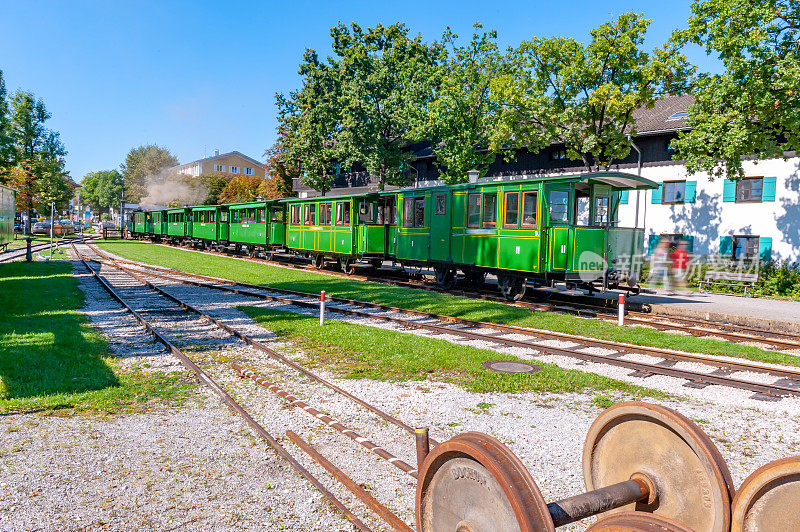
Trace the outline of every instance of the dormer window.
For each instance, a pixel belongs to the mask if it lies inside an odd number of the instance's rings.
[[[673,114],[666,119],[669,121],[674,120],[678,120],[683,118],[687,118],[690,114],[687,112],[678,112]]]

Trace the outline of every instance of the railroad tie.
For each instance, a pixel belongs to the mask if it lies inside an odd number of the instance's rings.
[[[231,365],[242,377],[247,377],[277,394],[284,399],[292,406],[300,408],[324,423],[346,435],[354,441],[398,468],[408,475],[416,479],[418,475],[417,469],[393,455],[386,450],[325,414],[307,404],[295,396],[291,395],[274,384],[267,381],[257,374],[236,364]]]

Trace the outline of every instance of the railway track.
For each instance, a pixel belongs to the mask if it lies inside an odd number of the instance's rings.
[[[800,369],[751,362],[740,359],[708,356],[660,348],[654,348],[533,329],[477,321],[343,298],[329,298],[328,310],[344,315],[390,322],[407,329],[421,329],[437,335],[452,335],[469,340],[485,342],[500,347],[522,348],[546,355],[563,356],[584,361],[631,369],[631,375],[644,378],[655,375],[666,376],[684,380],[687,387],[700,388],[717,385],[753,392],[756,399],[774,400],[790,396],[800,396]],[[105,263],[123,270],[156,288],[154,284],[141,276],[175,282],[267,300],[285,303],[308,309],[318,309],[319,302],[315,294],[235,282],[219,278],[188,273],[113,257],[99,250],[95,250]],[[767,383],[741,377],[749,374],[776,377],[775,382]],[[677,366],[686,363],[703,365],[711,370],[704,372]],[[546,344],[552,340],[569,343],[564,347],[555,347]],[[593,348],[609,351],[603,354],[587,351]],[[648,358],[647,362],[640,360],[643,355]]]
[[[338,499],[311,473],[303,466],[214,379],[159,331],[159,316],[166,314],[173,316],[178,312],[193,314],[250,346],[265,353],[272,359],[289,367],[357,403],[405,432],[416,435],[417,430],[378,408],[319,376],[248,335],[244,334],[149,282],[140,275],[98,257],[101,253],[86,246],[96,257],[86,257],[72,244],[73,252],[109,294],[129,312],[190,371],[248,423],[255,433],[263,439],[300,474],[310,482],[358,530],[369,531],[369,527]],[[408,464],[378,445],[359,435],[351,429],[265,380],[254,372],[233,363],[232,369],[274,392],[291,406],[299,408],[326,425],[346,435],[360,445],[413,478],[417,477],[417,467]],[[294,432],[287,431],[288,438],[317,462],[376,514],[394,529],[404,532],[412,532],[410,527],[342,471],[325,459],[321,454]],[[114,273],[101,273],[91,266],[92,262],[102,265],[109,265]],[[159,298],[157,305],[145,304],[147,294],[143,293],[143,288]]]
[[[757,327],[733,325],[715,321],[673,317],[657,317],[644,312],[626,310],[626,319],[628,323],[663,331],[678,332],[697,337],[710,337],[743,344],[755,344],[768,348],[782,350],[800,350],[800,334],[762,329]],[[285,267],[322,273],[329,275],[423,290],[450,294],[500,303],[534,310],[565,313],[612,322],[616,321],[617,309],[593,305],[585,305],[572,302],[560,302],[556,303],[525,300],[514,302],[510,302],[493,294],[490,290],[469,289],[443,290],[431,283],[420,280],[396,279],[357,274],[349,274],[316,268],[312,265],[293,262],[289,263],[272,259],[236,256],[240,260],[272,264]],[[231,257],[231,253],[206,250],[193,250],[197,252]],[[165,244],[158,244],[167,247],[173,247]]]
[[[25,257],[27,251],[25,247],[17,249],[10,250],[0,253],[0,263],[13,261],[20,258]],[[96,237],[83,237],[79,238],[71,238],[53,242],[53,250],[57,249],[62,246],[75,242],[83,242],[91,240]],[[49,242],[31,246],[31,251],[36,252],[50,249],[51,245]]]

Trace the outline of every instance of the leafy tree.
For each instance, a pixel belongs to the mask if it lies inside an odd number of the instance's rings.
[[[491,82],[491,89],[500,102],[497,126],[492,135],[492,148],[497,149],[504,146],[525,147],[535,152],[554,143],[564,145],[569,158],[581,160],[588,170],[606,170],[616,161],[627,156],[631,148],[625,135],[637,132],[631,113],[638,108],[651,108],[659,94],[681,92],[692,70],[677,46],[671,42],[649,54],[641,49],[650,21],[634,13],[626,13],[591,31],[591,41],[586,45],[568,37],[534,38],[521,44],[510,56],[510,71]]]
[[[120,203],[123,187],[122,175],[116,170],[104,170],[88,173],[84,178],[82,182],[81,196],[82,202],[91,206],[94,210],[103,211],[108,211],[111,206],[117,207]]]
[[[299,173],[297,167],[287,162],[287,155],[281,142],[277,141],[270,148],[265,151],[265,155],[267,159],[265,171],[266,171],[266,178],[259,187],[258,194],[266,199],[273,199],[293,196],[293,179],[299,177]]]
[[[120,167],[124,182],[126,201],[136,203],[140,202],[142,198],[147,196],[146,183],[148,177],[156,177],[168,168],[178,165],[178,159],[167,149],[154,145],[144,145],[131,149]]]
[[[0,184],[7,183],[11,176],[11,170],[13,166],[13,140],[10,133],[10,122],[6,88],[2,70],[0,70]]]
[[[220,195],[231,180],[231,177],[220,174],[206,174],[199,177],[207,191],[207,195],[203,203],[205,205],[215,205],[220,204]]]
[[[413,158],[405,147],[415,124],[423,121],[431,96],[433,68],[439,53],[437,47],[425,45],[419,35],[410,39],[409,31],[403,23],[396,23],[389,26],[378,25],[364,30],[354,22],[349,28],[341,23],[331,30],[334,53],[339,60],[334,63],[339,69],[342,87],[339,103],[341,107],[341,129],[336,136],[340,160],[348,167],[360,162],[370,174],[378,178],[378,185],[381,190],[386,184],[403,185],[408,181],[404,168]]]
[[[291,92],[287,97],[281,94],[276,95],[279,112],[279,140],[284,150],[286,159],[302,170],[302,182],[323,194],[331,189],[334,172],[334,162],[339,153],[336,137],[340,129],[341,119],[339,103],[342,89],[337,65],[329,66],[320,62],[316,52],[306,49],[299,71],[303,79],[303,87],[298,91]]]
[[[800,3],[794,0],[706,0],[693,2],[687,29],[676,33],[676,42],[697,44],[704,47],[707,53],[717,55],[725,69],[723,74],[698,76],[693,88],[695,102],[690,108],[688,124],[693,128],[676,141],[677,158],[685,158],[689,171],[709,171],[712,175],[743,178],[742,159],[757,153],[760,158],[779,156],[785,151],[800,149],[800,16]]]
[[[415,131],[415,137],[422,139],[435,139],[433,148],[442,179],[449,184],[467,181],[467,171],[477,168],[483,176],[495,158],[495,152],[488,149],[490,138],[497,112],[497,103],[490,90],[491,82],[502,73],[503,58],[498,49],[496,31],[477,33],[483,27],[476,22],[471,40],[465,45],[458,45],[457,35],[446,28],[442,38],[442,57],[436,70],[436,89],[425,121]]]
[[[257,176],[239,175],[232,179],[221,193],[219,198],[221,203],[231,203],[253,201],[258,195],[259,187],[263,180]]]
[[[66,152],[58,133],[46,128],[45,123],[51,116],[41,99],[36,99],[32,93],[24,91],[18,91],[11,97],[9,129],[12,146],[13,163],[17,171],[13,173],[12,185],[19,191],[19,203],[28,214],[26,232],[30,232],[30,220],[34,208],[47,206],[50,202],[63,203],[69,200],[72,194],[68,181],[68,175],[64,168]]]

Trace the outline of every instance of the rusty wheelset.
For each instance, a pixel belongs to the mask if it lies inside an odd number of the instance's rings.
[[[638,402],[628,402],[606,409],[591,425],[585,443],[583,458],[583,477],[588,492],[547,504],[527,469],[507,447],[493,437],[477,432],[462,433],[440,444],[427,454],[423,448],[416,497],[417,530],[427,532],[532,531],[553,531],[558,527],[605,512],[610,514],[588,528],[594,531],[727,532],[731,526],[731,502],[734,492],[729,471],[718,450],[700,428],[689,419],[669,408]]]

